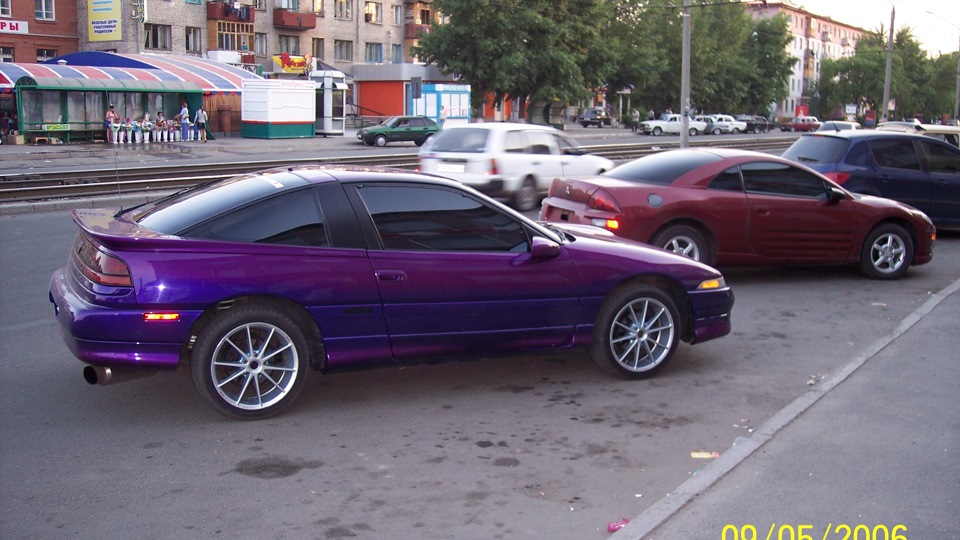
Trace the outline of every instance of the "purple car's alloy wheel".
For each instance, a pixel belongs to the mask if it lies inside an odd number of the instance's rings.
[[[661,302],[652,298],[641,298],[622,307],[615,317],[610,329],[609,340],[611,351],[617,362],[625,369],[635,372],[643,372],[656,367],[670,355],[674,341],[675,323],[669,309]]]
[[[301,368],[296,348],[291,338],[281,329],[266,323],[248,323],[239,326],[226,334],[217,345],[210,366],[211,376],[217,392],[224,401],[237,408],[247,410],[266,409],[283,399],[295,383],[297,371]]]

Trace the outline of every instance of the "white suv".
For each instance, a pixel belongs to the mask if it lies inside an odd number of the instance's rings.
[[[420,170],[448,177],[494,197],[505,199],[521,212],[536,209],[542,195],[546,193],[554,178],[571,175],[592,175],[611,170],[614,166],[612,160],[589,154],[574,140],[558,130],[549,126],[513,123],[477,123],[443,127],[419,152]]]

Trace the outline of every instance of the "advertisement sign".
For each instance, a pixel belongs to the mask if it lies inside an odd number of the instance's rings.
[[[122,0],[89,0],[88,9],[88,29],[89,39],[91,42],[110,41],[117,41],[122,40],[122,35],[120,21],[122,14]]]
[[[279,54],[272,57],[275,63],[282,68],[285,73],[307,74],[312,68],[312,58],[310,55],[304,56],[293,56],[286,52]]]
[[[0,20],[0,33],[29,34],[27,21],[4,20]]]

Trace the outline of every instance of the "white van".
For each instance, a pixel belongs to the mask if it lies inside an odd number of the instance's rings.
[[[572,175],[594,175],[611,170],[616,165],[607,158],[589,154],[574,140],[562,132],[550,126],[528,124],[489,122],[445,127],[428,141],[419,153],[420,171],[451,178],[496,198],[504,199],[521,212],[535,209],[547,191],[554,178]]]

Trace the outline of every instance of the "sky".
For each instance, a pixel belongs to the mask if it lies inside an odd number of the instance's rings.
[[[895,32],[904,26],[912,27],[914,36],[925,50],[933,54],[954,52],[960,50],[960,0],[790,0],[793,4],[804,8],[811,13],[827,17],[871,31],[883,27],[885,31],[889,29],[891,7],[895,8]]]

